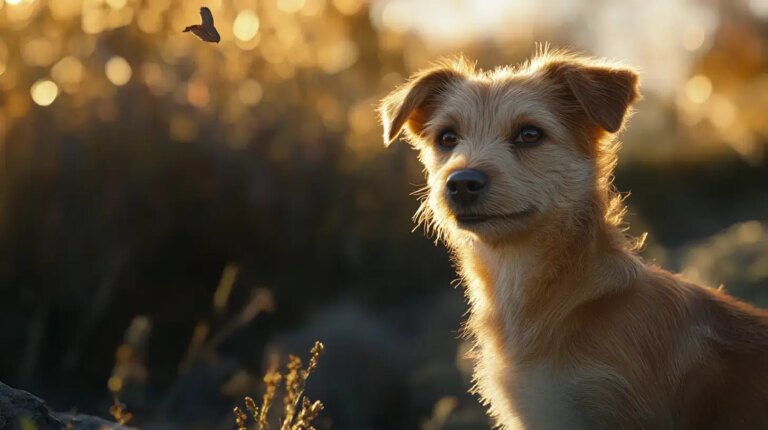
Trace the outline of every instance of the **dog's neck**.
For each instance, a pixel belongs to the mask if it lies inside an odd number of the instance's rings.
[[[527,356],[535,356],[556,346],[551,344],[557,338],[552,334],[562,331],[562,325],[572,311],[582,304],[623,288],[628,288],[636,274],[633,268],[641,267],[635,256],[616,243],[622,242],[615,239],[622,234],[617,227],[606,222],[604,217],[598,213],[542,233],[535,235],[523,242],[504,245],[490,245],[478,240],[456,250],[471,307],[468,329],[482,342],[499,342],[498,346],[514,344],[514,351],[506,351],[522,359]],[[608,285],[604,279],[615,280]]]

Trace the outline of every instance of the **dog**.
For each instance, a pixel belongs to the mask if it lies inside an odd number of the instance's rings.
[[[737,300],[720,290],[699,286],[641,260],[637,252],[642,243],[627,236],[624,224],[625,204],[611,182],[619,146],[615,136],[623,129],[639,95],[639,76],[629,67],[562,51],[540,50],[531,60],[518,66],[482,71],[465,59],[449,59],[417,74],[382,100],[379,109],[386,145],[402,135],[418,152],[428,178],[422,205],[415,218],[445,242],[464,284],[470,310],[465,328],[474,341],[474,388],[500,429],[768,429],[768,313]]]

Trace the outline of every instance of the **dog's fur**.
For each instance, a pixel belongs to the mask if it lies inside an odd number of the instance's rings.
[[[626,237],[622,224],[624,205],[611,184],[617,149],[614,137],[623,127],[632,104],[638,97],[638,77],[630,68],[560,52],[541,52],[520,67],[481,71],[463,59],[451,60],[419,73],[384,99],[380,108],[387,144],[397,138],[404,129],[406,139],[418,150],[428,181],[418,220],[434,230],[449,247],[463,279],[471,309],[466,326],[475,343],[475,387],[501,429],[768,429],[768,314],[714,289],[698,286],[640,260],[636,253],[638,243]],[[475,211],[496,215],[514,213],[522,215],[465,226],[456,220],[456,209],[446,197],[446,178],[453,171],[467,168],[485,171],[491,184]],[[543,129],[544,141],[536,147],[519,148],[509,142],[523,123]],[[444,129],[454,130],[460,139],[454,149],[440,148],[435,141]]]

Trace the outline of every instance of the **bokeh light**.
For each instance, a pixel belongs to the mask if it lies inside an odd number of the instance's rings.
[[[257,35],[259,29],[260,23],[258,16],[252,10],[244,10],[239,12],[234,22],[233,29],[236,38],[244,42],[250,41],[252,39]]]
[[[685,92],[688,98],[695,103],[703,103],[710,97],[712,90],[712,85],[711,81],[707,76],[701,75],[696,75],[689,79],[685,86]]]
[[[84,72],[83,66],[79,59],[73,56],[67,56],[58,61],[51,69],[51,77],[62,86],[72,86],[81,82]]]
[[[719,95],[711,97],[710,121],[719,129],[723,131],[727,134],[737,122],[738,113],[735,105],[729,98]]]
[[[163,23],[162,16],[157,12],[151,9],[150,9],[139,12],[137,24],[142,31],[150,34],[159,32],[162,28]]]
[[[306,0],[277,0],[277,5],[280,10],[287,13],[294,13],[299,11],[305,6]]]
[[[183,142],[189,142],[193,141],[197,138],[199,131],[198,123],[189,115],[179,113],[172,116],[169,128],[169,133],[172,140]]]
[[[704,42],[706,37],[706,33],[705,29],[701,26],[697,25],[690,25],[683,30],[682,40],[682,44],[685,49],[689,51],[694,51],[698,49],[702,46]]]
[[[254,106],[258,104],[261,100],[263,95],[263,91],[261,86],[256,80],[248,79],[241,83],[238,89],[238,96],[241,102],[245,105],[250,106]]]
[[[105,65],[105,73],[110,82],[117,86],[123,86],[131,79],[132,71],[130,64],[122,57],[118,56],[114,56],[109,59]]]
[[[747,0],[747,3],[751,11],[756,15],[762,18],[768,17],[768,0]]]
[[[210,95],[208,86],[204,79],[200,77],[195,77],[188,82],[187,89],[187,100],[189,104],[198,108],[204,108],[210,103]]]
[[[113,9],[117,9],[117,10],[121,9],[125,7],[127,3],[127,0],[105,0],[108,6],[109,6]]]
[[[66,20],[74,18],[80,14],[82,6],[82,2],[74,2],[70,0],[48,0],[47,3],[53,17],[58,20]]]
[[[34,66],[47,66],[53,62],[57,54],[54,44],[49,40],[45,38],[31,38],[24,41],[21,46],[21,50],[22,58],[27,65]]]
[[[48,106],[52,104],[57,97],[59,92],[58,87],[53,81],[46,79],[36,81],[31,87],[30,92],[33,101],[40,106]]]
[[[720,85],[729,79],[703,60],[712,49],[722,49],[730,38],[745,37],[745,30],[727,25],[726,13],[705,2],[670,3],[665,0],[648,0],[641,10],[618,1],[597,9],[564,0],[523,0],[519,2],[455,0],[301,0],[208,2],[223,40],[218,45],[206,45],[181,28],[200,22],[199,5],[172,0],[137,2],[130,0],[96,0],[83,2],[18,0],[4,2],[3,12],[9,31],[35,28],[16,39],[0,40],[0,90],[11,91],[23,84],[30,85],[24,67],[40,68],[36,80],[48,75],[60,91],[75,96],[65,102],[81,105],[93,97],[113,97],[95,76],[98,61],[104,65],[103,82],[119,87],[128,84],[135,74],[153,97],[164,97],[181,106],[193,106],[229,124],[243,117],[245,108],[269,102],[272,93],[290,94],[291,80],[318,90],[311,95],[313,105],[328,104],[320,74],[346,82],[337,88],[351,93],[326,112],[312,113],[327,130],[369,137],[369,150],[376,148],[374,133],[365,125],[356,103],[370,92],[397,85],[413,70],[424,66],[440,55],[464,51],[471,56],[480,54],[483,66],[517,61],[533,50],[534,35],[557,46],[572,46],[595,55],[623,59],[641,69],[644,94],[654,108],[641,110],[635,120],[658,126],[664,122],[660,108],[666,100],[680,113],[678,121],[686,127],[714,126],[718,130],[743,130],[727,139],[718,133],[709,135],[725,149],[732,147],[733,136],[754,136],[768,132],[758,114],[764,104],[739,96],[745,92],[760,93],[759,77],[754,77],[753,90]],[[747,0],[744,9],[761,19],[766,0]],[[643,140],[634,138],[631,129],[625,145],[629,153],[642,153]],[[747,57],[750,43],[740,43],[729,51],[736,54],[743,45]],[[68,33],[66,23],[76,23],[82,31]],[[622,23],[630,20],[634,26],[630,36]],[[355,138],[356,154],[367,140]],[[141,48],[126,48],[139,39],[145,41]],[[706,139],[697,139],[699,145],[718,145]],[[22,111],[23,102],[17,102],[15,112]],[[280,103],[291,104],[299,100],[287,99]],[[240,130],[242,137],[254,131]],[[116,40],[126,45],[117,50]]]
[[[39,12],[39,5],[37,2],[30,0],[15,0],[11,1],[7,1],[8,6],[4,11],[7,19],[10,21],[10,25],[12,28],[19,29],[24,28],[35,15],[35,14]]]
[[[412,12],[408,6],[407,2],[403,0],[395,0],[385,5],[381,13],[381,22],[384,27],[390,30],[401,32],[407,31],[411,25]]]
[[[357,61],[359,54],[359,50],[356,44],[350,40],[342,40],[333,45],[325,47],[317,53],[319,66],[322,70],[332,74],[337,73],[350,67]]]
[[[363,5],[363,0],[333,0],[333,5],[337,10],[343,14],[347,15],[351,15],[355,14],[360,11]]]
[[[84,9],[82,13],[81,22],[81,27],[84,33],[89,34],[98,34],[105,30],[106,26],[106,15],[99,9],[93,9]]]

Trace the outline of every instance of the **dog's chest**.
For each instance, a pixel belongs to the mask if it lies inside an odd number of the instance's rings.
[[[566,375],[558,374],[546,365],[538,365],[525,369],[521,369],[516,372],[513,385],[510,389],[512,391],[516,412],[527,429],[572,429],[577,430],[583,428],[576,410],[572,396],[572,379]]]
[[[518,366],[513,364],[547,336],[545,326],[538,320],[525,320],[521,318],[528,290],[536,286],[531,285],[532,269],[537,266],[536,258],[530,254],[521,254],[495,262],[491,254],[482,255],[485,268],[495,269],[485,278],[478,276],[467,278],[476,280],[483,279],[487,284],[470,284],[470,292],[473,296],[474,310],[483,322],[475,334],[481,342],[481,358],[476,369],[481,394],[492,404],[505,428],[517,428],[507,423],[514,421],[511,417],[517,416],[527,430],[568,429],[579,430],[585,427],[575,405],[574,396],[580,385],[578,376],[557,370],[542,357],[537,363]],[[492,342],[483,343],[483,339],[493,339],[492,333],[503,332],[503,344],[498,348],[494,348]]]
[[[488,378],[493,381],[504,381],[502,390],[511,401],[511,415],[517,415],[527,429],[571,429],[578,430],[583,428],[575,403],[574,392],[577,388],[579,377],[556,370],[544,360],[534,364],[515,366],[516,358],[522,356],[546,335],[544,327],[538,321],[522,320],[520,316],[522,312],[521,306],[525,301],[526,288],[530,288],[531,268],[535,266],[535,260],[529,255],[521,255],[500,267],[489,280],[494,283],[487,290],[493,291],[492,305],[494,318],[489,319],[496,328],[504,333],[503,357],[499,357],[490,349],[484,349],[489,356],[485,361],[485,372],[479,372],[479,378]],[[493,387],[495,383],[488,381],[483,386]],[[492,403],[496,402],[495,395],[488,396]],[[500,363],[512,363],[511,367]]]

